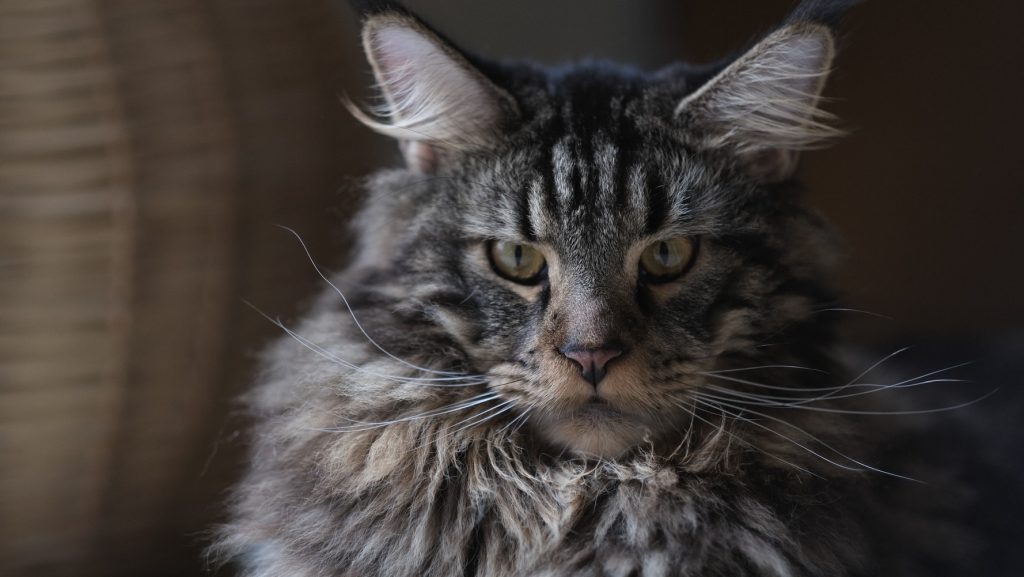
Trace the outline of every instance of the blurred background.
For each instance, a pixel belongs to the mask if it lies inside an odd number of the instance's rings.
[[[356,178],[397,159],[395,146],[354,123],[339,103],[342,94],[365,98],[370,81],[350,11],[335,0],[0,0],[0,576],[201,575],[204,534],[223,514],[219,504],[242,464],[244,424],[231,401],[252,378],[259,349],[277,330],[244,304],[246,299],[271,314],[294,319],[317,288],[317,278],[292,238],[273,225],[286,224],[300,232],[319,261],[340,267],[346,256],[347,221],[360,200]],[[1018,424],[1024,413],[1018,403],[1024,353],[1024,263],[1020,224],[1024,211],[1023,2],[871,1],[856,9],[848,21],[844,46],[827,93],[852,134],[832,149],[806,155],[802,169],[814,204],[836,225],[850,249],[839,282],[850,306],[889,318],[847,313],[849,337],[867,349],[911,345],[933,365],[975,360],[969,375],[1002,391],[987,407],[993,423]],[[782,19],[792,0],[570,1],[411,0],[407,3],[471,51],[557,63],[591,55],[655,68],[680,58],[702,61],[725,55]],[[987,448],[1012,463],[1022,460],[1008,433]],[[1016,540],[1019,522],[1005,526]]]

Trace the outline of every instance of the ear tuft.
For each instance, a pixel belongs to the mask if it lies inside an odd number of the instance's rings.
[[[363,45],[374,72],[384,103],[365,112],[350,103],[346,104],[355,117],[374,131],[400,140],[411,164],[421,169],[430,169],[437,158],[437,150],[474,150],[494,145],[504,121],[514,114],[515,104],[511,97],[492,83],[460,53],[417,19],[405,12],[385,11],[369,15],[363,23]],[[425,165],[419,163],[424,157],[431,160]],[[415,158],[408,157],[411,150]]]
[[[834,56],[834,44],[831,30],[824,24],[801,22],[783,28],[768,36],[699,89],[681,101],[674,113],[683,122],[689,137],[700,147],[730,149],[745,160],[751,161],[749,168],[759,177],[770,180],[786,178],[793,172],[799,151],[824,146],[843,133],[832,125],[834,117],[819,107],[821,93]]]

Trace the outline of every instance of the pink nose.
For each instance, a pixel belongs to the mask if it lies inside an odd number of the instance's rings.
[[[562,354],[575,362],[580,366],[583,378],[596,387],[606,374],[606,366],[613,359],[622,355],[623,351],[614,347],[607,346],[595,349],[568,347],[561,350]]]

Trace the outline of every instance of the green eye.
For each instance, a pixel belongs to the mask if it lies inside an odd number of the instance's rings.
[[[523,284],[534,284],[540,280],[545,270],[546,261],[541,253],[536,249],[527,245],[501,241],[491,241],[487,248],[490,261],[496,272],[501,276],[509,280]]]
[[[693,239],[684,237],[658,241],[648,246],[640,256],[640,267],[641,275],[646,282],[659,283],[668,282],[677,278],[685,272],[692,262],[696,253],[696,244]]]

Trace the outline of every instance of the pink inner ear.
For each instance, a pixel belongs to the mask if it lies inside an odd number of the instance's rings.
[[[826,44],[827,40],[820,36],[813,35],[804,37],[798,37],[792,41],[788,50],[790,54],[787,65],[796,70],[806,71],[802,77],[798,74],[789,80],[793,85],[792,94],[816,95],[828,71],[830,56],[830,49]]]
[[[416,81],[417,55],[422,59],[429,59],[428,51],[437,49],[418,34],[406,28],[397,26],[386,26],[374,33],[372,43],[375,48],[375,59],[380,72],[384,77],[381,81],[399,101],[398,95],[404,94],[413,89]],[[418,66],[423,67],[422,61]]]
[[[453,56],[433,39],[417,29],[395,24],[383,26],[373,34],[372,43],[380,80],[390,100],[392,119],[420,124],[426,127],[433,124],[438,127],[472,129],[493,122],[498,109],[492,92],[480,77],[468,68],[468,64]]]
[[[421,142],[425,145],[402,148],[411,165],[425,170],[435,165],[438,159],[437,149],[464,150],[485,148],[493,144],[500,119],[505,109],[502,105],[505,94],[492,84],[453,49],[415,22],[389,19],[383,22],[368,22],[364,31],[364,43],[375,69],[377,80],[387,101],[375,118],[355,111],[356,117],[376,131],[400,140]]]

